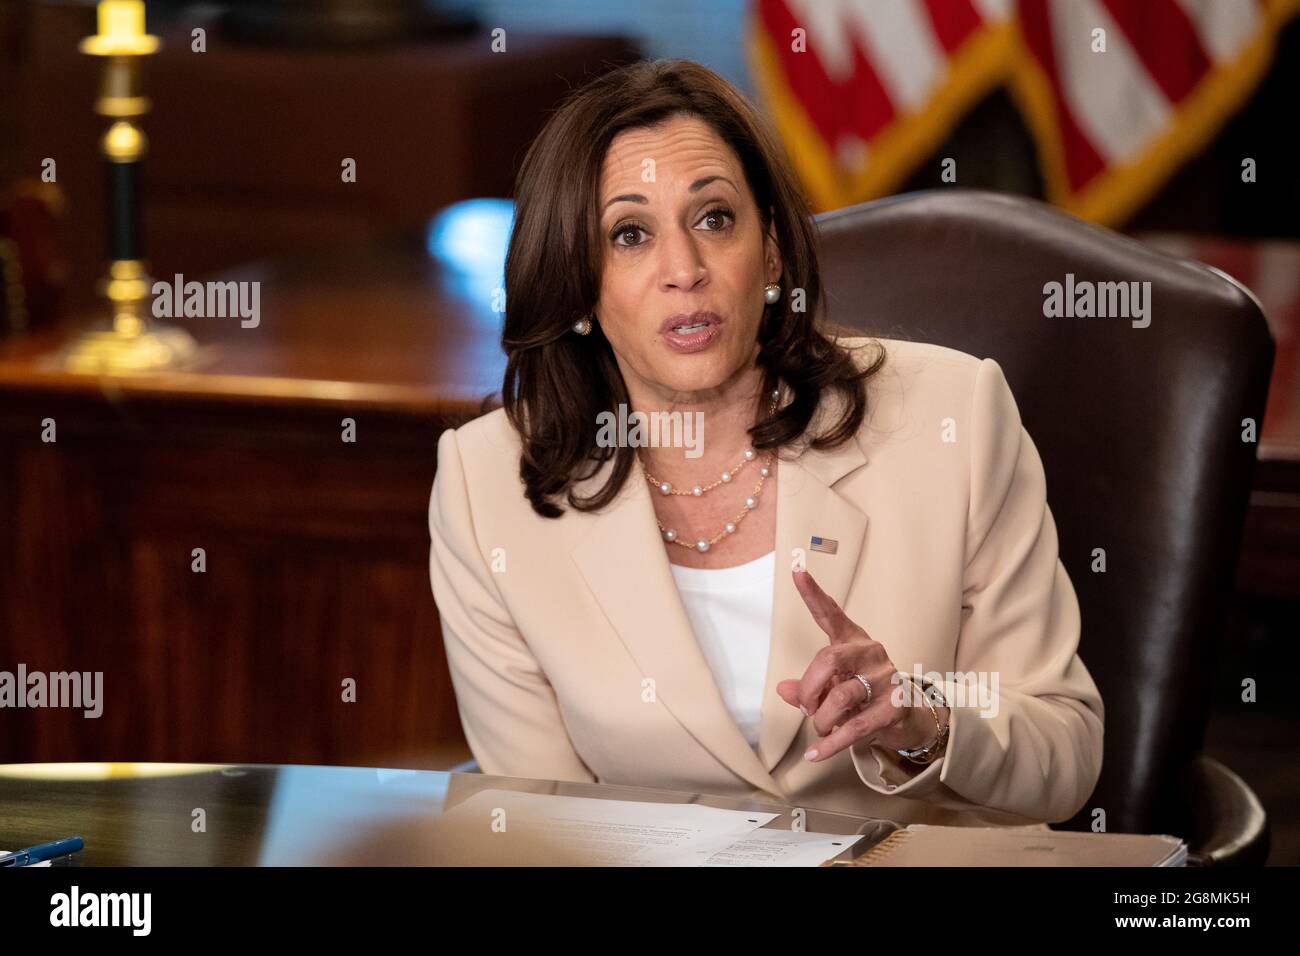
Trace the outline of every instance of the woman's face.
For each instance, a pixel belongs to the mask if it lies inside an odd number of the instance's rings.
[[[595,315],[613,349],[629,390],[666,399],[690,400],[680,393],[708,392],[753,364],[758,348],[757,337],[764,306],[764,286],[781,276],[779,248],[771,233],[764,235],[759,213],[737,156],[707,123],[695,117],[676,116],[657,126],[624,130],[611,142],[602,167],[599,197],[604,267]]]

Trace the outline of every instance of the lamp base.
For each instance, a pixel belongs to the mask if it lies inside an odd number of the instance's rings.
[[[129,333],[110,328],[86,330],[59,354],[59,366],[66,371],[82,373],[116,374],[185,368],[194,363],[199,351],[197,341],[184,329],[168,326],[150,325],[137,332]]]

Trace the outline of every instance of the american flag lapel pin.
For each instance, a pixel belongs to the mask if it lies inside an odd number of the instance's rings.
[[[811,536],[810,543],[811,550],[830,554],[836,554],[838,547],[838,541],[834,539],[817,536]]]

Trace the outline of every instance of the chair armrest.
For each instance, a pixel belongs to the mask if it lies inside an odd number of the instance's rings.
[[[1192,828],[1188,839],[1189,865],[1218,866],[1263,866],[1269,852],[1270,836],[1268,817],[1257,796],[1239,776],[1218,761],[1201,753],[1184,771],[1180,789],[1186,803],[1184,808]]]

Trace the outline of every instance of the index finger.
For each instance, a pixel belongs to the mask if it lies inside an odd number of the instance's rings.
[[[830,637],[831,643],[841,643],[848,640],[856,629],[853,623],[839,606],[817,583],[809,571],[795,569],[792,573],[796,588],[820,628]]]

